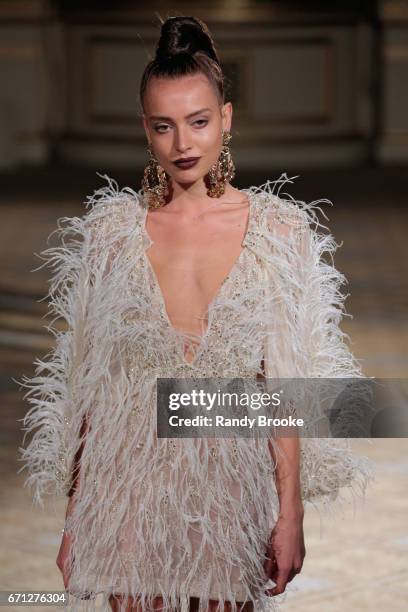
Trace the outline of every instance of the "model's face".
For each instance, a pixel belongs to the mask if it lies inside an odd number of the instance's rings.
[[[206,76],[200,73],[176,78],[151,78],[145,93],[143,122],[148,140],[159,163],[173,180],[180,184],[191,184],[203,179],[218,158],[222,147],[222,131],[230,131],[232,114],[232,106],[229,102],[220,107],[219,101],[213,88]],[[200,158],[194,166],[188,169],[179,168],[174,163],[178,158],[195,157]]]

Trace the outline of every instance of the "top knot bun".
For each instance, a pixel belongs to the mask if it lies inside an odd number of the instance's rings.
[[[217,54],[209,31],[204,22],[197,18],[191,17],[170,17],[162,24],[161,33],[156,52],[156,60],[159,62],[165,62],[170,60],[176,56],[185,55],[193,56],[196,52],[203,52],[219,64],[219,59]]]
[[[139,93],[142,113],[145,113],[145,96],[148,84],[153,78],[176,78],[198,74],[204,74],[212,85],[220,105],[224,104],[225,96],[223,71],[209,30],[205,23],[198,18],[181,16],[167,18],[162,24],[160,37],[157,45],[155,57],[149,61],[142,74]]]

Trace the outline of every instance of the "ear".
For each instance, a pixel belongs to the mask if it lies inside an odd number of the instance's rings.
[[[232,103],[228,102],[223,105],[222,110],[222,126],[224,131],[229,132],[231,131],[232,119],[233,110]]]

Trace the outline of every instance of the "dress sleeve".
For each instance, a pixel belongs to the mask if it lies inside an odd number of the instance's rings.
[[[16,381],[28,389],[25,397],[31,405],[23,420],[25,432],[19,460],[25,462],[20,471],[27,468],[28,474],[24,486],[32,487],[34,501],[42,506],[45,495],[72,495],[80,480],[80,464],[84,448],[89,440],[100,391],[97,379],[106,375],[110,384],[120,362],[116,349],[101,331],[107,299],[116,300],[111,286],[119,270],[124,278],[128,275],[126,267],[114,263],[122,256],[135,219],[139,213],[138,194],[128,187],[120,190],[116,181],[105,175],[101,175],[109,184],[97,190],[84,203],[89,210],[81,217],[65,217],[58,220],[56,232],[61,245],[41,251],[40,258],[45,261],[37,270],[48,265],[52,270],[49,292],[44,299],[48,298],[49,314],[54,318],[47,328],[55,337],[54,349],[42,359],[35,360],[35,376]],[[116,321],[104,321],[111,332],[116,325]],[[29,443],[24,445],[27,434],[31,434]],[[65,329],[60,331],[61,322]]]
[[[57,233],[61,242],[60,246],[49,248],[41,252],[40,257],[45,262],[33,271],[49,265],[52,270],[49,292],[43,299],[48,299],[48,315],[54,316],[47,328],[55,337],[55,346],[44,358],[35,360],[35,375],[31,378],[23,377],[19,383],[28,390],[24,396],[31,406],[23,419],[24,437],[20,460],[25,463],[20,470],[27,469],[28,473],[24,485],[32,488],[34,502],[43,505],[44,495],[64,495],[72,491],[73,461],[84,439],[86,415],[81,409],[82,385],[85,375],[88,338],[88,307],[90,299],[92,282],[89,259],[89,246],[92,234],[88,227],[85,217],[65,217],[58,220],[58,228],[52,233]],[[32,434],[29,443],[25,446],[26,434]],[[62,332],[60,326],[61,318],[65,328]]]
[[[295,259],[294,266],[297,284],[296,322],[299,343],[304,349],[297,354],[297,367],[300,375],[311,378],[338,378],[363,377],[361,364],[352,353],[349,347],[350,339],[340,326],[343,317],[350,316],[345,309],[346,295],[341,288],[348,282],[343,273],[335,267],[333,258],[338,246],[330,232],[324,233],[312,228],[307,215],[301,214],[294,230]]]
[[[344,303],[346,296],[342,291],[342,286],[346,281],[345,277],[334,265],[333,256],[338,246],[329,230],[322,233],[321,228],[329,229],[320,222],[316,209],[322,212],[317,205],[325,200],[309,204],[293,201],[283,201],[274,196],[274,204],[268,217],[269,229],[281,237],[274,245],[280,266],[269,268],[276,279],[277,269],[281,270],[281,293],[284,297],[279,303],[280,334],[271,334],[267,340],[265,368],[267,378],[276,376],[268,355],[276,355],[274,344],[278,344],[285,368],[279,373],[288,378],[307,379],[364,378],[361,366],[348,346],[348,337],[341,329],[340,324],[345,313]],[[372,467],[367,458],[358,456],[352,452],[349,438],[323,437],[316,432],[315,437],[300,437],[300,463],[302,498],[314,504],[331,506],[338,494],[341,487],[349,487],[353,493],[363,494],[372,473]],[[359,411],[370,408],[370,391],[362,386],[363,402],[360,394],[354,408]],[[312,417],[319,423],[319,415],[313,412]]]

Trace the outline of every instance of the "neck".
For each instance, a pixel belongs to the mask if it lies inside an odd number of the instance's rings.
[[[196,213],[199,213],[208,208],[209,205],[219,203],[225,199],[229,200],[234,190],[229,184],[226,185],[225,194],[219,198],[212,198],[207,195],[207,186],[202,178],[193,183],[179,183],[171,179],[170,189],[171,201],[168,203],[175,209],[183,210]]]
[[[180,202],[184,201],[189,202],[193,199],[200,200],[208,199],[206,186],[203,177],[194,182],[188,183],[180,183],[171,178],[170,189],[172,196],[172,200],[176,200]]]

